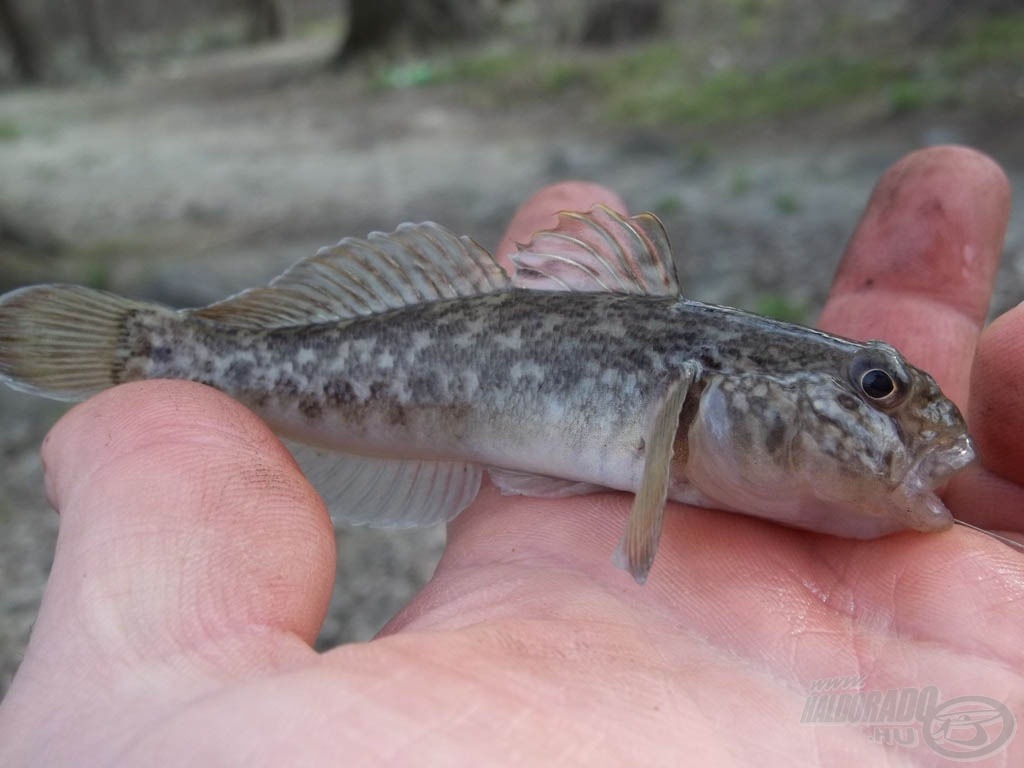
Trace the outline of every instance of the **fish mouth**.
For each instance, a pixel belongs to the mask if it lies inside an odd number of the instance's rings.
[[[962,433],[951,442],[924,453],[913,463],[899,485],[907,492],[913,494],[931,492],[956,472],[971,463],[976,455],[972,441],[967,433]]]

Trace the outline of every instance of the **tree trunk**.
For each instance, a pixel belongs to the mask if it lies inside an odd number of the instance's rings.
[[[246,4],[248,16],[248,38],[250,42],[256,43],[283,39],[287,32],[287,19],[283,0],[247,0]]]
[[[347,27],[332,60],[335,65],[342,64],[350,58],[373,48],[386,45],[400,35],[405,35],[418,46],[425,46],[435,41],[480,36],[496,18],[487,0],[341,0],[342,12],[348,20]]]
[[[118,69],[117,60],[112,43],[105,24],[102,6],[103,0],[78,0],[77,5],[82,29],[86,39],[89,60],[92,65],[108,73],[116,73]]]
[[[16,0],[0,0],[0,32],[7,40],[11,49],[14,69],[19,79],[25,82],[39,82],[45,79],[48,73],[46,50],[40,38],[17,6]]]
[[[579,38],[575,42],[591,45],[610,45],[643,38],[655,34],[662,25],[664,14],[664,0],[590,0],[586,5],[579,31]]]
[[[332,61],[336,65],[341,65],[355,55],[385,43],[400,30],[405,9],[403,0],[342,0],[341,5],[342,14],[347,21],[345,31],[340,40]]]

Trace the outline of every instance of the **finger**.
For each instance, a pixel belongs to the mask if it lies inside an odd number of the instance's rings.
[[[253,413],[213,389],[190,383],[157,381],[126,385],[103,393],[70,411],[53,429],[42,446],[48,495],[61,517],[56,555],[30,646],[11,695],[25,678],[38,688],[41,678],[76,679],[75,690],[107,690],[121,671],[138,686],[160,682],[163,665],[179,680],[251,673],[307,655],[325,612],[335,572],[333,534],[325,509],[278,440]],[[94,676],[92,687],[81,679]]]
[[[556,215],[561,211],[587,211],[600,203],[623,213],[627,210],[625,204],[617,194],[599,184],[581,181],[566,181],[544,187],[525,201],[515,213],[495,252],[495,258],[505,269],[511,269],[509,258],[517,243],[527,243],[536,232],[553,227],[557,220]]]
[[[980,337],[972,369],[971,390],[968,419],[980,462],[954,478],[946,495],[946,501],[957,517],[984,527],[1015,531],[1024,530],[1024,442],[1020,439],[1024,431],[1024,305],[1018,305],[992,323]]]
[[[1024,303],[1001,316],[986,329],[980,339],[972,370],[972,400],[967,413],[983,465],[1002,477],[1024,486],[1024,408]]]
[[[969,363],[987,308],[1009,215],[1009,186],[1003,171],[989,158],[972,150],[956,147],[940,147],[915,152],[891,167],[877,185],[843,258],[818,324],[824,329],[861,339],[877,338],[892,342],[914,363],[930,371],[955,402],[965,404],[969,383]]]

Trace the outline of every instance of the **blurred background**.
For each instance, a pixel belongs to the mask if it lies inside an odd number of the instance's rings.
[[[598,180],[620,191],[634,211],[654,210],[667,224],[688,296],[812,323],[842,249],[877,178],[887,165],[914,148],[951,141],[979,147],[1001,163],[1019,190],[1024,162],[1024,2],[1009,0],[570,0],[178,0],[0,0],[0,291],[39,281],[72,281],[179,306],[201,305],[264,281],[324,244],[409,220],[435,220],[493,247],[518,203],[545,183],[571,177]],[[37,446],[65,407],[0,389],[0,693],[14,674],[35,615],[54,547],[57,521],[43,497]],[[395,533],[340,529],[339,575],[321,646],[369,638],[431,574],[445,537],[443,530]],[[992,312],[1024,300],[1024,212],[1016,202]]]

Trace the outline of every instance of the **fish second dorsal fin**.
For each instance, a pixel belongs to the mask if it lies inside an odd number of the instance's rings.
[[[504,271],[481,246],[467,236],[459,236],[432,221],[418,224],[404,223],[391,233],[373,232],[366,239],[347,238],[294,265],[265,287],[247,290],[209,306],[191,311],[194,316],[237,327],[270,328],[328,322],[373,314],[417,303],[497,292],[509,289],[512,283]]]
[[[623,293],[674,296],[680,292],[667,235],[661,222],[654,214],[644,213],[628,218],[605,206],[599,204],[588,213],[560,212],[556,228],[535,233],[528,244],[520,244],[511,258],[517,268],[512,282],[518,287],[538,290]]]

